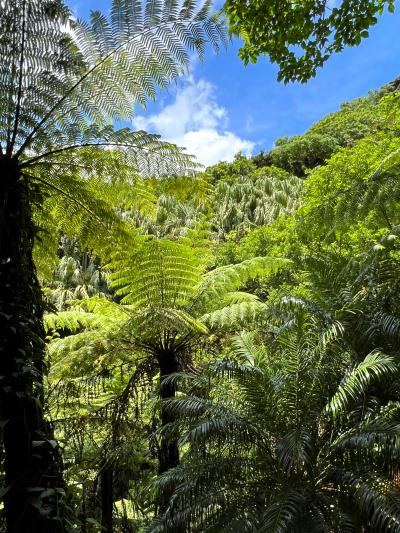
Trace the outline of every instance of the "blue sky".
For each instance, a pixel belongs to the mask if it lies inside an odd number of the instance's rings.
[[[298,83],[285,85],[276,81],[277,68],[264,57],[255,65],[244,66],[236,54],[241,42],[234,40],[227,49],[218,55],[208,54],[204,62],[194,61],[188,75],[161,93],[155,103],[150,103],[145,110],[138,108],[132,127],[156,133],[186,148],[197,156],[200,162],[209,165],[221,160],[231,160],[236,152],[240,150],[248,154],[270,149],[277,138],[302,133],[313,123],[327,114],[338,109],[341,103],[366,94],[400,75],[400,9],[394,14],[385,14],[370,31],[370,36],[359,47],[348,49],[330,59],[316,77],[304,85]],[[80,17],[86,18],[91,9],[108,10],[112,0],[70,0],[69,4]]]

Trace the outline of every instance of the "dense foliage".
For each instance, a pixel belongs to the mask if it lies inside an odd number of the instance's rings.
[[[272,62],[277,63],[279,67],[278,80],[306,82],[315,75],[317,70],[322,67],[332,54],[342,51],[345,46],[359,45],[362,39],[368,37],[368,28],[377,23],[377,15],[382,15],[386,7],[390,13],[395,9],[395,0],[345,0],[337,2],[326,0],[304,0],[300,1],[280,0],[226,0],[224,7],[228,17],[231,31],[243,39],[244,43],[238,54],[246,64],[250,61],[255,62],[261,54],[267,54]]]
[[[45,360],[44,303],[33,258],[34,243],[43,242],[42,252],[50,256],[41,263],[49,263],[61,232],[78,237],[81,246],[91,243],[104,250],[121,238],[128,247],[134,234],[120,212],[146,207],[150,199],[142,178],[173,173],[188,175],[196,166],[191,157],[154,135],[114,127],[116,121],[132,117],[137,103],[142,105],[181,74],[193,52],[203,57],[206,42],[211,42],[216,49],[226,39],[223,25],[210,11],[209,3],[167,1],[129,2],[114,0],[107,16],[98,11],[92,12],[89,22],[74,19],[62,0],[9,0],[0,2],[0,193],[0,352],[0,413],[4,459],[5,487],[2,493],[8,532],[52,533],[65,530],[68,512],[64,505],[65,493],[59,450],[51,427],[43,416]]]
[[[222,21],[210,15],[208,3],[198,10],[193,3],[114,0],[110,16],[93,13],[90,22],[72,20],[61,2],[17,0],[1,4],[0,66],[1,130],[0,231],[1,328],[0,361],[1,498],[0,529],[12,533],[182,532],[355,533],[400,532],[400,240],[400,97],[397,80],[364,98],[346,104],[301,135],[277,140],[274,149],[248,158],[239,153],[232,163],[222,162],[200,172],[189,155],[147,133],[115,129],[111,123],[132,113],[132,101],[140,104],[180,74],[193,48],[202,56],[207,38],[217,47],[225,38]],[[363,30],[386,2],[366,3],[365,19],[355,30]],[[323,60],[304,44],[310,60],[305,73]],[[340,25],[336,46],[347,44]],[[350,10],[353,3],[343,2],[338,10]]]
[[[86,531],[264,531],[268,532],[353,531],[400,531],[399,440],[400,434],[398,352],[400,340],[398,212],[398,169],[400,104],[396,81],[367,97],[343,105],[340,111],[322,119],[303,135],[279,141],[273,150],[248,159],[239,154],[232,163],[220,163],[193,178],[147,179],[147,210],[134,205],[123,216],[135,228],[131,247],[117,246],[106,251],[84,248],[81,240],[61,234],[56,269],[42,272],[45,295],[52,309],[45,317],[50,368],[46,407],[62,449],[71,526]]]

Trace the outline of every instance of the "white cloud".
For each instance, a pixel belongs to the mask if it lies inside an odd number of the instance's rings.
[[[207,166],[214,164],[220,161],[232,161],[235,154],[242,152],[250,156],[255,143],[240,138],[230,131],[226,131],[220,133],[215,129],[199,129],[201,130],[188,131],[184,136],[181,144],[187,147],[189,153],[193,153],[201,163]]]
[[[218,104],[215,99],[214,88],[208,81],[201,79],[196,82],[192,76],[185,80],[182,88],[177,90],[174,101],[162,108],[160,112],[149,116],[139,116],[135,118],[134,123],[135,128],[157,133],[164,139],[186,147],[188,152],[194,154],[203,165],[211,165],[221,160],[231,161],[236,153],[241,151],[247,155],[251,154],[254,145],[251,141],[242,139],[228,129],[228,117],[226,109]]]

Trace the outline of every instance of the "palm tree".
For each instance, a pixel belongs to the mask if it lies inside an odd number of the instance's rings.
[[[214,532],[255,531],[272,533],[295,532],[400,531],[400,492],[396,479],[400,429],[398,421],[399,401],[381,403],[373,394],[373,385],[391,380],[398,371],[395,359],[377,351],[368,354],[361,363],[354,365],[335,334],[333,325],[328,326],[300,306],[292,319],[283,327],[272,351],[255,343],[250,333],[233,339],[232,360],[218,361],[202,376],[188,376],[188,395],[167,402],[166,409],[177,419],[181,432],[180,445],[187,450],[180,465],[161,476],[156,484],[157,491],[168,492],[172,487],[174,492],[164,516],[154,522],[151,531],[173,531],[182,526],[189,532],[206,531]]]
[[[97,297],[81,303],[88,312],[71,310],[46,317],[50,330],[68,328],[77,330],[77,334],[50,342],[49,350],[53,363],[53,383],[67,369],[76,368],[73,378],[84,377],[84,371],[94,367],[99,368],[98,361],[106,368],[116,364],[117,359],[124,361],[143,359],[143,363],[138,364],[135,371],[140,378],[144,372],[152,378],[159,373],[160,379],[159,395],[162,400],[175,397],[176,387],[174,383],[164,379],[177,372],[193,367],[195,351],[207,339],[210,330],[237,325],[249,321],[264,305],[253,295],[237,290],[249,280],[261,275],[267,276],[277,272],[286,262],[276,258],[257,258],[237,264],[222,267],[206,272],[207,258],[204,250],[193,248],[176,241],[150,239],[146,238],[134,254],[113,260],[114,273],[110,275],[118,295],[122,297],[120,305]],[[158,447],[159,474],[164,473],[178,464],[179,456],[176,435],[162,434]],[[174,423],[174,416],[161,405],[161,422],[164,427]],[[166,506],[167,496],[163,495],[159,500],[160,509]],[[132,379],[127,393],[132,396]]]
[[[0,282],[2,289],[0,303],[1,359],[0,415],[3,428],[6,487],[3,492],[8,531],[53,531],[63,527],[57,516],[55,500],[63,493],[58,454],[41,409],[44,342],[42,321],[43,303],[31,253],[38,230],[33,222],[34,213],[47,206],[56,211],[70,230],[76,229],[84,215],[97,221],[99,227],[116,221],[109,199],[122,200],[140,172],[150,175],[186,171],[194,166],[191,160],[171,146],[143,132],[134,133],[126,129],[114,131],[111,121],[132,116],[135,101],[144,104],[147,98],[155,97],[155,86],[163,87],[179,76],[190,60],[188,50],[195,50],[202,56],[207,39],[216,47],[224,35],[222,23],[210,16],[208,2],[197,7],[192,1],[173,2],[113,0],[110,19],[97,11],[92,13],[90,22],[73,21],[61,0],[12,0],[0,3],[0,170]]]

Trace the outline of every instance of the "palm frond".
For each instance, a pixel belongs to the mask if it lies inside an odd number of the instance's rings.
[[[389,377],[397,372],[397,366],[394,358],[377,351],[366,356],[363,362],[356,366],[344,379],[335,394],[326,406],[326,410],[336,417],[345,411],[351,403],[355,401],[365,394],[368,388],[374,380],[384,377]]]

